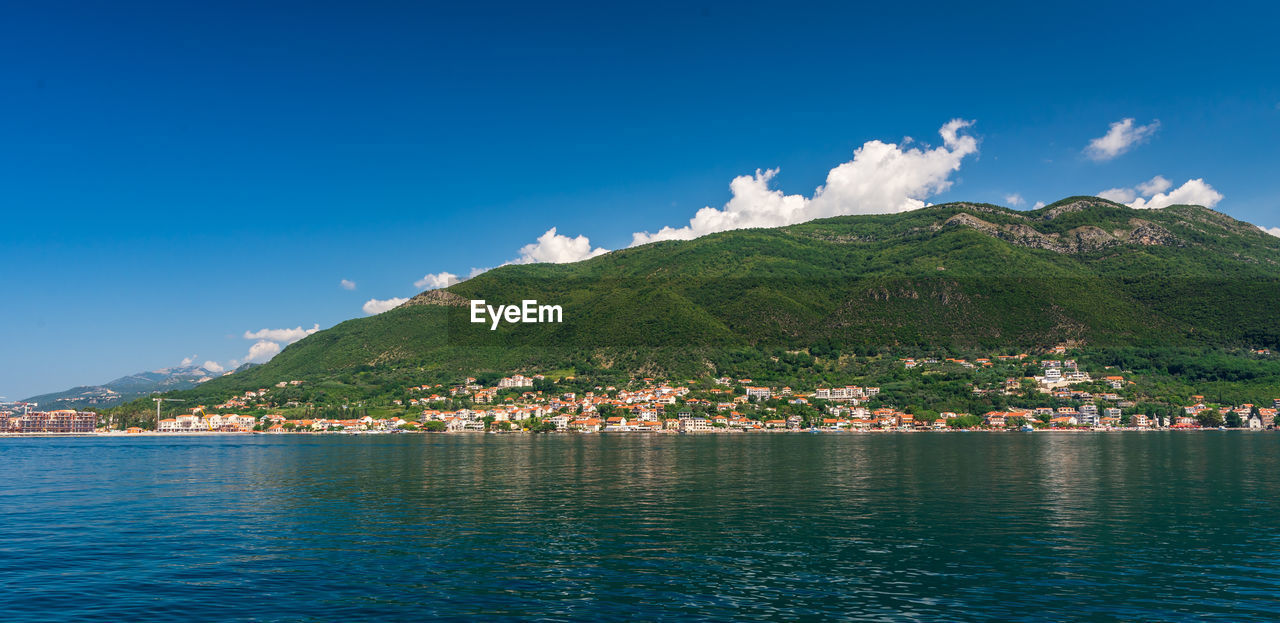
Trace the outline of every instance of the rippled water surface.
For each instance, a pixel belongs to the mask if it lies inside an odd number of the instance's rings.
[[[1206,432],[1105,434],[663,435],[520,435],[272,436],[0,439],[0,620],[401,620],[447,618],[576,620],[631,619],[1065,620],[1277,620],[1280,611],[1280,434]]]

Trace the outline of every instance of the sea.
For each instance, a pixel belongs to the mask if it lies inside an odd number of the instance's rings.
[[[1280,621],[1280,433],[1205,431],[1136,433],[658,434],[489,434],[120,436],[0,439],[0,621],[413,621],[417,620],[552,621],[1069,621]]]

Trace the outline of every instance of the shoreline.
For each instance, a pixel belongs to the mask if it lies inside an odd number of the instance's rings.
[[[44,432],[34,433],[0,433],[0,438],[42,438],[109,437],[131,438],[140,437],[195,437],[260,436],[312,436],[323,435],[346,436],[419,435],[512,435],[537,434],[590,436],[599,435],[657,435],[680,436],[783,434],[854,435],[979,433],[1043,433],[1066,434],[1103,433],[1155,433],[1240,432],[1262,433],[1275,432],[1279,429],[1219,428],[1167,428],[1149,429],[1127,428],[1091,429],[1065,429],[1045,428],[1032,431],[1013,429],[872,430],[863,431],[810,429],[798,430],[722,430],[689,432],[671,431],[550,431],[539,433],[527,431],[373,431],[348,432],[328,431],[298,432],[273,432],[255,431],[215,432],[211,431],[167,432],[146,431],[137,433],[127,433],[123,431],[63,433]]]

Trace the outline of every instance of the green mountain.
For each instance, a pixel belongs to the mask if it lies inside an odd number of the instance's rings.
[[[401,307],[373,317],[351,320],[292,344],[266,365],[205,384],[201,390],[233,390],[293,379],[315,380],[398,371],[414,378],[456,379],[463,374],[590,368],[648,374],[695,375],[716,370],[745,351],[804,350],[828,353],[917,352],[983,348],[990,352],[1038,349],[1061,343],[1099,347],[1144,346],[1280,346],[1280,239],[1221,213],[1195,205],[1140,211],[1094,197],[1073,197],[1031,212],[984,204],[954,203],[891,215],[834,217],[782,228],[729,231],[688,241],[661,242],[617,251],[580,263],[504,266],[443,290],[423,292]],[[472,324],[468,300],[482,298],[490,304],[519,304],[524,298],[563,307],[563,323]]]

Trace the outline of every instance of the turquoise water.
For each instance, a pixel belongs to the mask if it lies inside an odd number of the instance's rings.
[[[853,620],[1276,620],[1280,614],[1280,434],[1216,432],[1196,433],[1052,434],[976,433],[840,435],[512,435],[272,436],[0,439],[0,620],[403,620],[474,617],[489,620],[742,620],[831,618]]]

